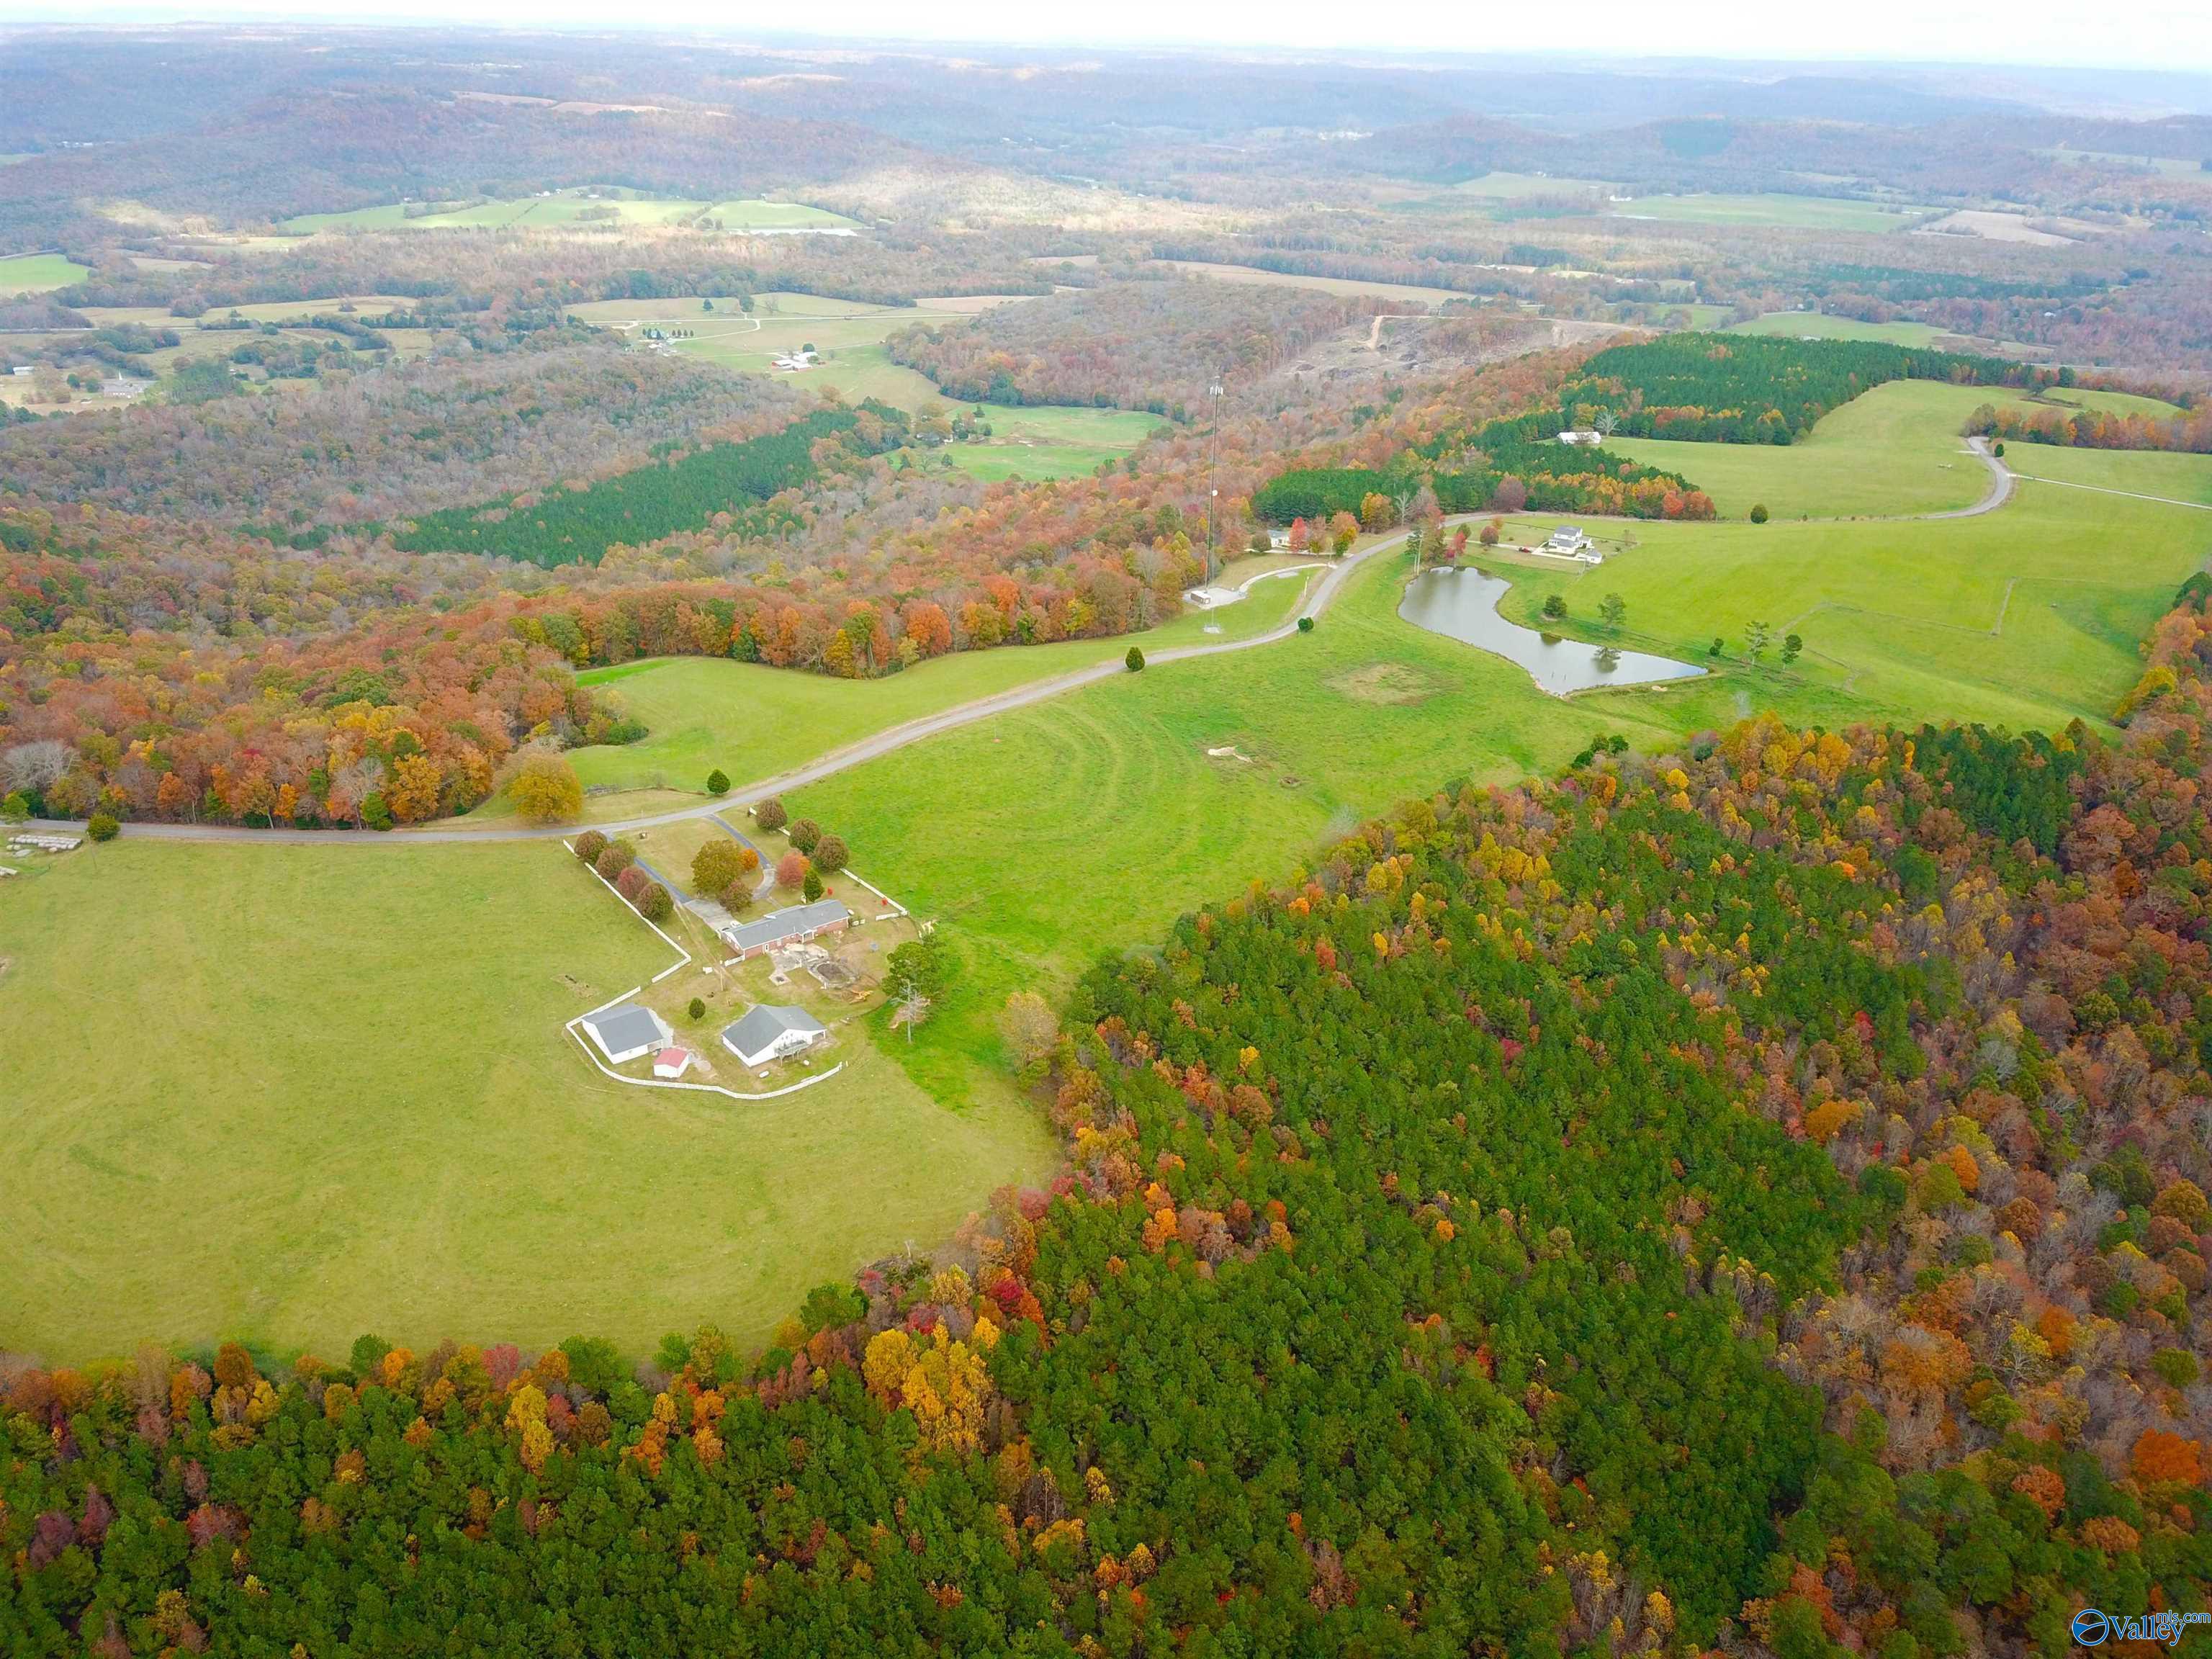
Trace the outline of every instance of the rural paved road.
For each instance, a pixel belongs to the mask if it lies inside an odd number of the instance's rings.
[[[1978,517],[1997,510],[2009,500],[2016,477],[2002,460],[1992,454],[1986,439],[1975,435],[1966,440],[1968,447],[1981,461],[1991,476],[1991,488],[1981,501],[1966,508],[1912,516],[1931,520],[1950,520]]]
[[[773,795],[804,787],[930,737],[1057,696],[1083,686],[1120,677],[1127,672],[1121,659],[1034,682],[886,729],[796,768],[680,809],[587,826],[611,835],[672,823],[750,805]],[[132,823],[126,830],[131,838],[193,842],[246,842],[281,844],[400,846],[553,840],[574,834],[579,826],[406,830],[385,834],[307,830],[258,829],[242,826]],[[1354,569],[1376,556],[1399,547],[1406,538],[1401,533],[1351,554],[1326,569],[1292,617],[1269,631],[1237,640],[1170,648],[1147,655],[1148,667],[1263,647],[1296,635],[1300,619],[1320,617],[1337,596]],[[82,823],[33,819],[33,829],[82,830]]]

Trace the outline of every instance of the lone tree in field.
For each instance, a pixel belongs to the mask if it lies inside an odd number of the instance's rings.
[[[1763,621],[1753,621],[1747,625],[1747,647],[1749,657],[1755,664],[1760,660],[1771,639],[1771,627]]]
[[[560,755],[540,752],[524,757],[507,784],[507,792],[519,815],[528,822],[546,823],[567,821],[576,817],[581,810],[584,792],[571,763]]]
[[[706,785],[708,793],[716,796],[726,794],[731,787],[730,780],[723,770],[716,769],[709,772]]]
[[[1501,539],[1504,526],[1502,520],[1493,519],[1484,525],[1478,537],[1479,544],[1485,549],[1494,549]]]
[[[1794,663],[1803,649],[1803,643],[1800,635],[1793,631],[1785,636],[1781,654],[1781,661],[1786,665]]]
[[[100,811],[93,813],[88,821],[87,831],[91,839],[96,842],[105,842],[113,840],[118,834],[121,827],[118,820],[110,814]]]
[[[573,851],[577,858],[586,864],[593,864],[608,844],[608,839],[604,833],[594,830],[583,831],[576,838],[573,845]]]
[[[846,867],[849,859],[849,850],[842,838],[835,835],[825,835],[818,842],[811,854],[814,868],[825,872],[835,872]]]
[[[798,889],[811,872],[811,866],[805,854],[793,850],[786,854],[778,862],[775,873],[777,884],[785,889]]]
[[[817,823],[808,817],[791,821],[786,832],[787,839],[792,846],[810,855],[814,852],[822,837],[822,830]]]
[[[1125,669],[1133,673],[1142,671],[1146,665],[1146,659],[1140,648],[1132,645],[1125,655]]]
[[[735,882],[750,879],[750,872],[758,866],[758,856],[752,849],[732,839],[719,836],[702,846],[692,858],[691,869],[693,891],[710,895],[720,893]]]
[[[1000,1021],[1002,1034],[1018,1070],[1025,1073],[1038,1070],[1051,1058],[1059,1041],[1060,1029],[1056,1017],[1045,1000],[1036,992],[1018,991],[1009,995]]]
[[[1749,520],[1753,524],[1762,525],[1769,521],[1769,509],[1762,503],[1754,505],[1750,510],[1748,516]]]
[[[1607,629],[1617,630],[1621,627],[1625,620],[1626,607],[1626,600],[1617,593],[1608,592],[1601,601],[1599,609],[1601,621]]]
[[[1556,592],[1547,596],[1541,607],[1541,615],[1547,618],[1556,621],[1565,619],[1568,613],[1566,602],[1563,595]]]
[[[762,830],[772,832],[781,829],[788,820],[787,812],[779,797],[771,797],[759,804],[755,813],[756,820]]]
[[[687,1012],[688,1018],[695,1023],[706,1018],[707,1006],[703,1000],[695,996],[689,1003]]]

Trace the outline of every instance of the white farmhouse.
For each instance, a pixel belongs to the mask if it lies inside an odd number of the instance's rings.
[[[721,1042],[748,1068],[800,1052],[827,1037],[826,1027],[803,1009],[794,1006],[760,1005],[721,1032]]]

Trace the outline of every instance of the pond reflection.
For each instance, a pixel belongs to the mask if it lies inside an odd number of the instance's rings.
[[[1528,670],[1541,689],[1556,695],[1601,687],[1617,687],[1698,677],[1706,672],[1697,665],[1660,656],[1551,637],[1508,621],[1498,614],[1497,605],[1511,584],[1470,568],[1432,569],[1420,574],[1408,585],[1399,614],[1411,623],[1508,659]]]

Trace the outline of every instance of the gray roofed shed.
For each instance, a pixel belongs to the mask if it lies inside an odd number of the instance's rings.
[[[638,1005],[627,1003],[583,1016],[582,1023],[610,1060],[618,1064],[659,1048],[671,1039],[673,1031],[651,1010]]]

